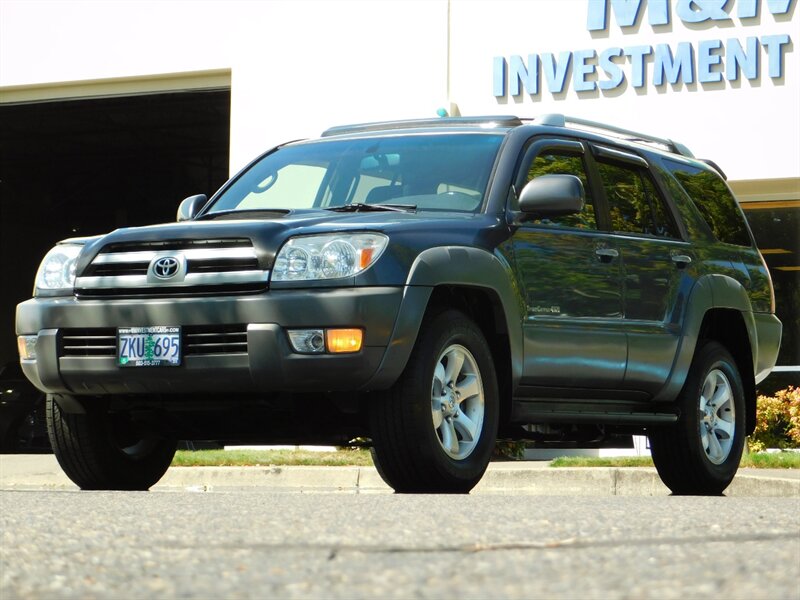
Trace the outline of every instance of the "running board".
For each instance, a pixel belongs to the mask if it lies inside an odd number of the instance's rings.
[[[671,406],[655,406],[650,403],[616,401],[616,402],[603,401],[535,400],[514,398],[509,422],[522,424],[535,423],[586,424],[621,425],[669,425],[677,422],[679,415],[677,409]]]

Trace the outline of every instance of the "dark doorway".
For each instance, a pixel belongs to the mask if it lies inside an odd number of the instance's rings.
[[[800,201],[761,201],[747,203],[744,207],[758,246],[762,253],[770,271],[775,293],[776,313],[784,326],[780,350],[777,361],[778,370],[773,372],[759,387],[760,392],[768,394],[791,385],[797,386],[800,379],[800,239],[797,234],[800,229]]]
[[[30,297],[36,269],[46,251],[61,239],[103,233],[119,227],[174,221],[180,199],[198,193],[212,194],[228,177],[230,126],[230,89],[150,94],[135,96],[0,105],[0,292],[0,370],[4,364],[17,361],[14,325],[15,304]]]

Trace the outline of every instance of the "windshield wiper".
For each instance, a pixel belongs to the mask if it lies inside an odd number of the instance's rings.
[[[287,209],[230,209],[206,213],[198,217],[194,220],[212,220],[217,219],[221,220],[234,219],[250,219],[255,218],[259,219],[272,218],[276,218],[284,216],[291,211]]]
[[[355,203],[344,205],[325,208],[327,210],[341,212],[350,212],[387,211],[402,212],[415,211],[417,206],[413,204],[377,204]]]

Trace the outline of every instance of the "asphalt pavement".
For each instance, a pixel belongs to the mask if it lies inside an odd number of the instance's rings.
[[[373,467],[262,466],[258,467],[172,467],[152,490],[170,491],[183,490],[198,491],[253,490],[291,491],[298,490],[350,493],[390,493],[391,489],[382,481]],[[670,494],[653,468],[551,468],[548,461],[491,462],[486,474],[473,493],[478,494],[502,494],[507,493],[552,496],[665,496]],[[60,490],[78,489],[62,472],[53,455],[0,455],[0,489],[9,490],[39,489]],[[800,470],[786,469],[741,469],[724,495],[729,496],[800,498]]]
[[[800,600],[800,502],[797,498],[590,496],[532,496],[516,493],[461,495],[330,494],[319,491],[276,491],[263,487],[245,491],[78,492],[66,490],[0,491],[0,596],[3,600],[199,598],[420,599],[653,599]]]

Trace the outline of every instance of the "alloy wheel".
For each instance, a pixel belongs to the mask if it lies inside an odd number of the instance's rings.
[[[485,403],[483,384],[476,360],[467,348],[457,343],[447,347],[438,358],[434,372],[431,390],[431,405],[433,425],[442,448],[449,457],[456,460],[463,460],[471,454],[477,445],[483,426]]]

